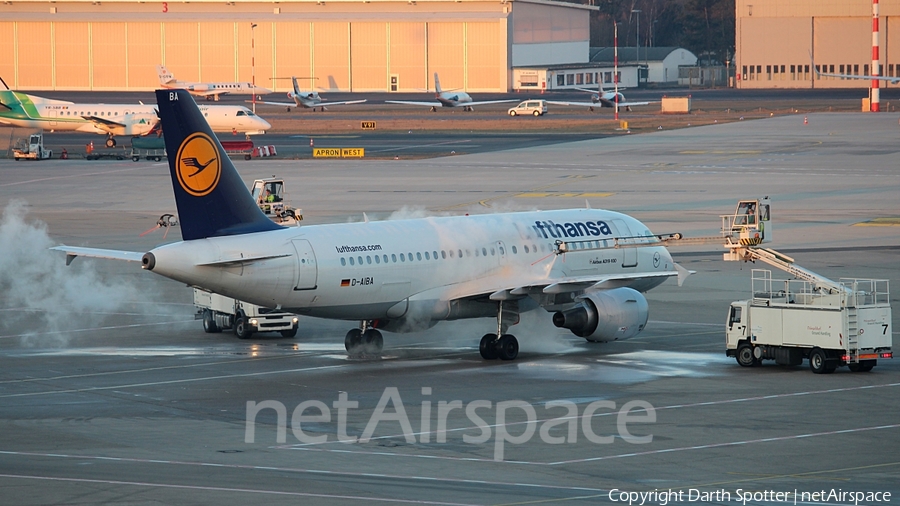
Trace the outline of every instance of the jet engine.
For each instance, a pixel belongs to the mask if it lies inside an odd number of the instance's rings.
[[[208,91],[210,90],[210,86],[206,84],[194,84],[189,87],[189,90],[197,92],[203,92]]]
[[[649,315],[648,304],[644,296],[634,289],[624,287],[585,294],[578,305],[571,309],[554,313],[552,320],[557,327],[569,329],[576,335],[592,342],[605,342],[629,338],[638,334],[645,326]]]

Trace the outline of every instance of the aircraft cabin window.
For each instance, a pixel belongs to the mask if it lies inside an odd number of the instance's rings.
[[[463,254],[461,249],[459,250],[458,251],[458,256],[461,260],[463,258]],[[452,257],[452,252],[451,255]]]
[[[430,256],[429,252],[426,251],[425,254],[425,258],[426,260],[430,260]]]
[[[495,249],[493,247],[490,249],[491,255],[491,256],[495,256]]]
[[[482,252],[483,256],[487,256],[487,252],[486,248],[482,248]],[[492,249],[492,255],[493,253],[493,247]]]
[[[368,256],[366,258],[367,264],[371,264],[372,262],[371,256],[366,255]]]
[[[502,255],[506,254],[505,253],[504,249],[501,245],[501,247],[499,247],[499,253]]]
[[[396,254],[392,254],[391,257],[393,263],[395,263],[397,262],[397,258]]]
[[[517,248],[514,244],[514,246],[512,246],[512,252],[513,254],[517,254]]]
[[[438,255],[437,251],[433,251],[432,254],[434,259],[437,260],[438,256]]]
[[[529,253],[529,249],[528,245],[525,245],[524,247],[524,251],[525,253]]]
[[[345,266],[346,264],[346,260],[345,258],[341,258],[340,261],[342,266]]]
[[[354,265],[354,261],[353,257],[349,257],[349,262],[351,266]]]
[[[374,257],[375,261],[376,264],[380,264],[381,263],[380,261],[380,257],[377,255]]]
[[[402,252],[400,255],[400,260],[401,262],[405,262],[405,256]]]
[[[413,255],[410,251],[408,254],[408,257],[409,261],[413,261]]]
[[[386,265],[388,262],[388,257],[385,253],[383,256],[383,261]]]
[[[473,256],[477,257],[479,256],[479,252],[478,249],[473,250],[475,251],[475,255]],[[468,255],[468,250],[467,252],[467,257]]]
[[[446,259],[447,257],[446,251],[442,250],[441,253],[442,259]],[[452,255],[452,250],[451,252],[451,257]]]
[[[467,257],[471,256],[471,251],[467,249],[466,251],[465,249],[465,256]]]
[[[421,261],[422,260],[422,256],[421,252],[417,252],[416,254],[417,260]]]

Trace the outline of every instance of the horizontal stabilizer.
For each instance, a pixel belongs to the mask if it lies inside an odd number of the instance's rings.
[[[141,262],[144,253],[138,252],[116,250],[66,246],[62,245],[50,248],[52,250],[65,252],[67,256],[66,263],[68,266],[78,256],[93,258],[99,258],[135,262]]]

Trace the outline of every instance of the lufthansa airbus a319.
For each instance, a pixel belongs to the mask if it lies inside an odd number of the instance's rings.
[[[523,311],[548,310],[554,323],[589,341],[603,342],[631,338],[643,330],[648,320],[648,303],[643,294],[673,276],[680,281],[688,275],[644,224],[628,215],[606,210],[584,209],[489,214],[290,227],[278,226],[260,211],[191,97],[185,90],[158,90],[157,96],[167,151],[176,155],[168,159],[183,241],[162,245],[146,253],[63,246],[53,248],[67,253],[67,262],[78,255],[140,262],[144,270],[234,298],[303,315],[358,322],[344,337],[349,354],[380,354],[383,343],[382,331],[398,332],[423,330],[443,321],[472,318],[492,318],[479,345],[483,359],[516,359],[520,345],[510,331]]]

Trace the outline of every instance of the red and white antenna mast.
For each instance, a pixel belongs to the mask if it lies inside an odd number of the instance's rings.
[[[615,120],[619,120],[619,114],[618,99],[619,95],[618,90],[618,57],[617,34],[617,23],[618,22],[614,21],[614,75],[613,75],[615,91],[615,98],[614,96],[615,104]]]
[[[872,50],[872,77],[880,76],[879,38],[879,0],[873,0]],[[870,112],[880,112],[880,92],[878,79],[873,79],[871,83],[871,95]]]

